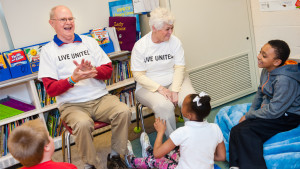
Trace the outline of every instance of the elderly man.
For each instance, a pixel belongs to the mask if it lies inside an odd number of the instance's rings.
[[[95,40],[89,37],[78,35],[74,33],[75,27],[75,20],[70,9],[65,6],[57,6],[51,9],[49,23],[54,29],[56,33],[52,41],[43,47],[40,56],[40,67],[38,76],[43,82],[47,92],[51,97],[56,96],[61,117],[73,130],[75,136],[75,142],[79,150],[80,156],[85,164],[85,168],[96,168],[100,166],[99,158],[96,154],[96,150],[93,144],[93,138],[92,134],[94,121],[100,121],[110,123],[112,127],[111,152],[107,158],[107,167],[112,168],[116,167],[121,168],[127,168],[119,155],[125,155],[128,136],[128,128],[131,117],[131,113],[128,107],[123,103],[121,103],[117,97],[109,94],[103,81],[111,77],[112,69],[111,61]]]

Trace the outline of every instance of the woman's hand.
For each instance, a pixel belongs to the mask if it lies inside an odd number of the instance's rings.
[[[164,88],[166,87],[161,86],[158,88],[158,92],[162,95],[167,99],[171,101],[172,101],[172,92],[168,89]]]
[[[175,107],[178,103],[178,92],[173,92],[172,90],[171,95],[172,100],[171,101],[174,105]]]
[[[165,120],[161,120],[159,117],[155,119],[155,121],[154,126],[158,134],[159,133],[164,133],[166,129],[166,121]]]

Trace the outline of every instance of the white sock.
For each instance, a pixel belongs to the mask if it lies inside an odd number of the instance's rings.
[[[118,153],[112,149],[110,154],[110,158],[113,158],[111,157],[115,156],[120,154]]]

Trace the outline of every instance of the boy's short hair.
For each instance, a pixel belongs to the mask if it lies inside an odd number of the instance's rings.
[[[282,63],[278,66],[282,66],[285,63],[288,58],[290,54],[290,49],[288,45],[285,41],[281,40],[271,40],[267,43],[272,46],[271,47],[275,50],[276,58],[282,60]]]
[[[50,141],[49,139],[49,135],[45,125],[41,119],[37,119],[26,122],[20,126],[15,128],[11,133],[9,136],[8,141],[8,147],[9,151],[15,159],[16,159],[23,165],[27,167],[30,167],[39,164],[43,158],[44,148]]]

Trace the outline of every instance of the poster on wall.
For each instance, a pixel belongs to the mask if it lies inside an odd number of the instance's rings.
[[[297,0],[259,0],[260,8],[261,11],[276,11],[289,10],[293,10],[297,9],[295,5]]]

